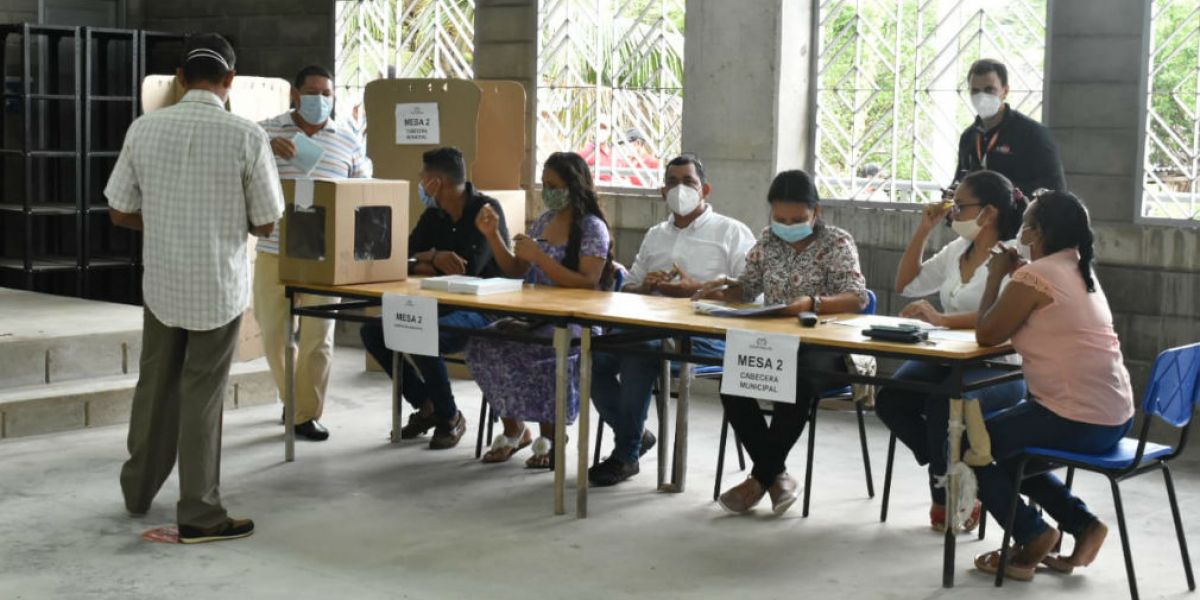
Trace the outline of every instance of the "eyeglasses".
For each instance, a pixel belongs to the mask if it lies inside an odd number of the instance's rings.
[[[985,205],[982,203],[968,203],[961,204],[955,203],[950,211],[952,215],[957,215],[961,213],[963,209],[973,207],[979,207]]]

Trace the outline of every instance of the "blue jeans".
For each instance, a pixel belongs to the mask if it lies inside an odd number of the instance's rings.
[[[995,462],[989,466],[975,468],[982,504],[999,524],[1005,522],[1013,493],[1014,481],[1019,455],[1026,447],[1038,447],[1083,453],[1101,453],[1115,446],[1132,427],[1132,419],[1124,424],[1113,426],[1097,425],[1073,421],[1060,416],[1033,400],[1003,411],[987,422]],[[1042,507],[1057,523],[1061,531],[1075,535],[1082,533],[1089,525],[1097,520],[1082,500],[1074,496],[1053,473],[1045,473],[1027,479],[1022,483],[1021,492]],[[1023,501],[1019,500],[1011,533],[1017,544],[1026,545],[1049,528],[1039,513]]]
[[[947,428],[949,413],[949,400],[946,396],[906,390],[893,387],[883,387],[877,394],[875,408],[877,415],[913,453],[919,465],[928,465],[930,491],[933,503],[945,504],[945,490],[934,486],[935,478],[944,475],[947,469]],[[984,415],[1016,405],[1027,394],[1024,380],[1017,380],[966,393],[965,397],[979,400]],[[898,380],[941,383],[950,377],[951,371],[949,367],[930,362],[906,361],[893,376]],[[983,367],[966,370],[963,381],[969,383],[1003,374],[1002,371]]]
[[[661,373],[661,359],[639,355],[628,355],[597,352],[593,358],[592,383],[591,391],[592,399],[602,420],[613,428],[615,443],[614,457],[626,463],[638,463],[642,437],[651,401],[654,386]],[[724,341],[705,338],[692,338],[692,353],[701,356],[719,357],[724,355]],[[657,349],[661,347],[661,341],[653,341],[639,345],[647,349]]]
[[[458,412],[454,399],[445,362],[441,357],[410,355],[411,361],[417,365],[415,370],[409,361],[402,361],[403,373],[402,394],[414,408],[419,410],[427,403],[432,405],[436,418],[445,421],[453,421]],[[363,325],[360,335],[366,349],[392,378],[393,352],[386,347],[381,323],[369,323]],[[482,329],[491,323],[493,319],[482,314],[469,311],[456,311],[439,317],[439,327],[452,327]],[[439,350],[441,354],[453,354],[463,351],[467,341],[466,337],[455,333],[441,332],[439,336]]]

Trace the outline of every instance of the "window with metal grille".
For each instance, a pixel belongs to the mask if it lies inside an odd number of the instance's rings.
[[[1146,122],[1143,140],[1143,179],[1140,214],[1144,219],[1171,221],[1200,221],[1200,76],[1200,0],[1151,0],[1151,34],[1147,85],[1148,89]]]
[[[597,185],[614,188],[655,188],[661,184],[661,163],[679,153],[683,90],[684,0],[538,0],[539,24],[537,67],[537,153],[539,164],[555,151],[574,151],[582,154],[592,168]]]
[[[817,106],[815,112],[815,177],[821,196],[830,199],[910,203],[932,201],[954,180],[959,136],[975,117],[970,102],[966,73],[974,60],[987,57],[999,60],[1008,66],[1008,105],[1036,120],[1041,120],[1047,0],[821,0],[819,5]]]
[[[359,106],[363,90],[370,81],[385,77],[408,78],[473,78],[474,26],[475,0],[336,0],[335,5],[335,61],[336,93],[342,105]]]

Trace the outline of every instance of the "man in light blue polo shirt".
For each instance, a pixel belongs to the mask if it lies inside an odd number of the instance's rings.
[[[269,136],[280,177],[286,179],[312,178],[322,179],[368,178],[372,176],[372,164],[366,156],[362,140],[352,128],[331,118],[333,107],[333,76],[324,66],[312,65],[301,69],[294,79],[291,94],[294,109],[259,124]],[[321,416],[332,360],[334,325],[333,320],[302,318],[295,371],[296,435],[318,442],[329,438],[328,430],[318,421]],[[290,315],[284,288],[280,283],[278,271],[279,235],[274,232],[269,239],[259,241],[253,290],[255,316],[261,328],[265,354],[281,398],[285,391],[284,366],[286,325]],[[321,303],[331,300],[297,295],[297,305]]]

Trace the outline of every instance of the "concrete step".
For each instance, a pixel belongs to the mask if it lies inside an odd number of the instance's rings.
[[[43,294],[0,288],[0,389],[136,374],[141,341],[142,307]]]
[[[43,383],[0,390],[0,438],[12,438],[93,427],[128,423],[133,394],[137,381],[137,374],[95,377],[87,380],[78,380],[47,384]],[[277,400],[276,389],[264,358],[252,362],[236,363],[232,367],[225,405],[227,409],[271,403]]]
[[[43,294],[0,288],[0,389],[67,382],[134,374],[138,373],[143,321],[143,307]],[[251,311],[247,310],[242,320],[236,361],[249,361],[263,356],[260,331]]]

